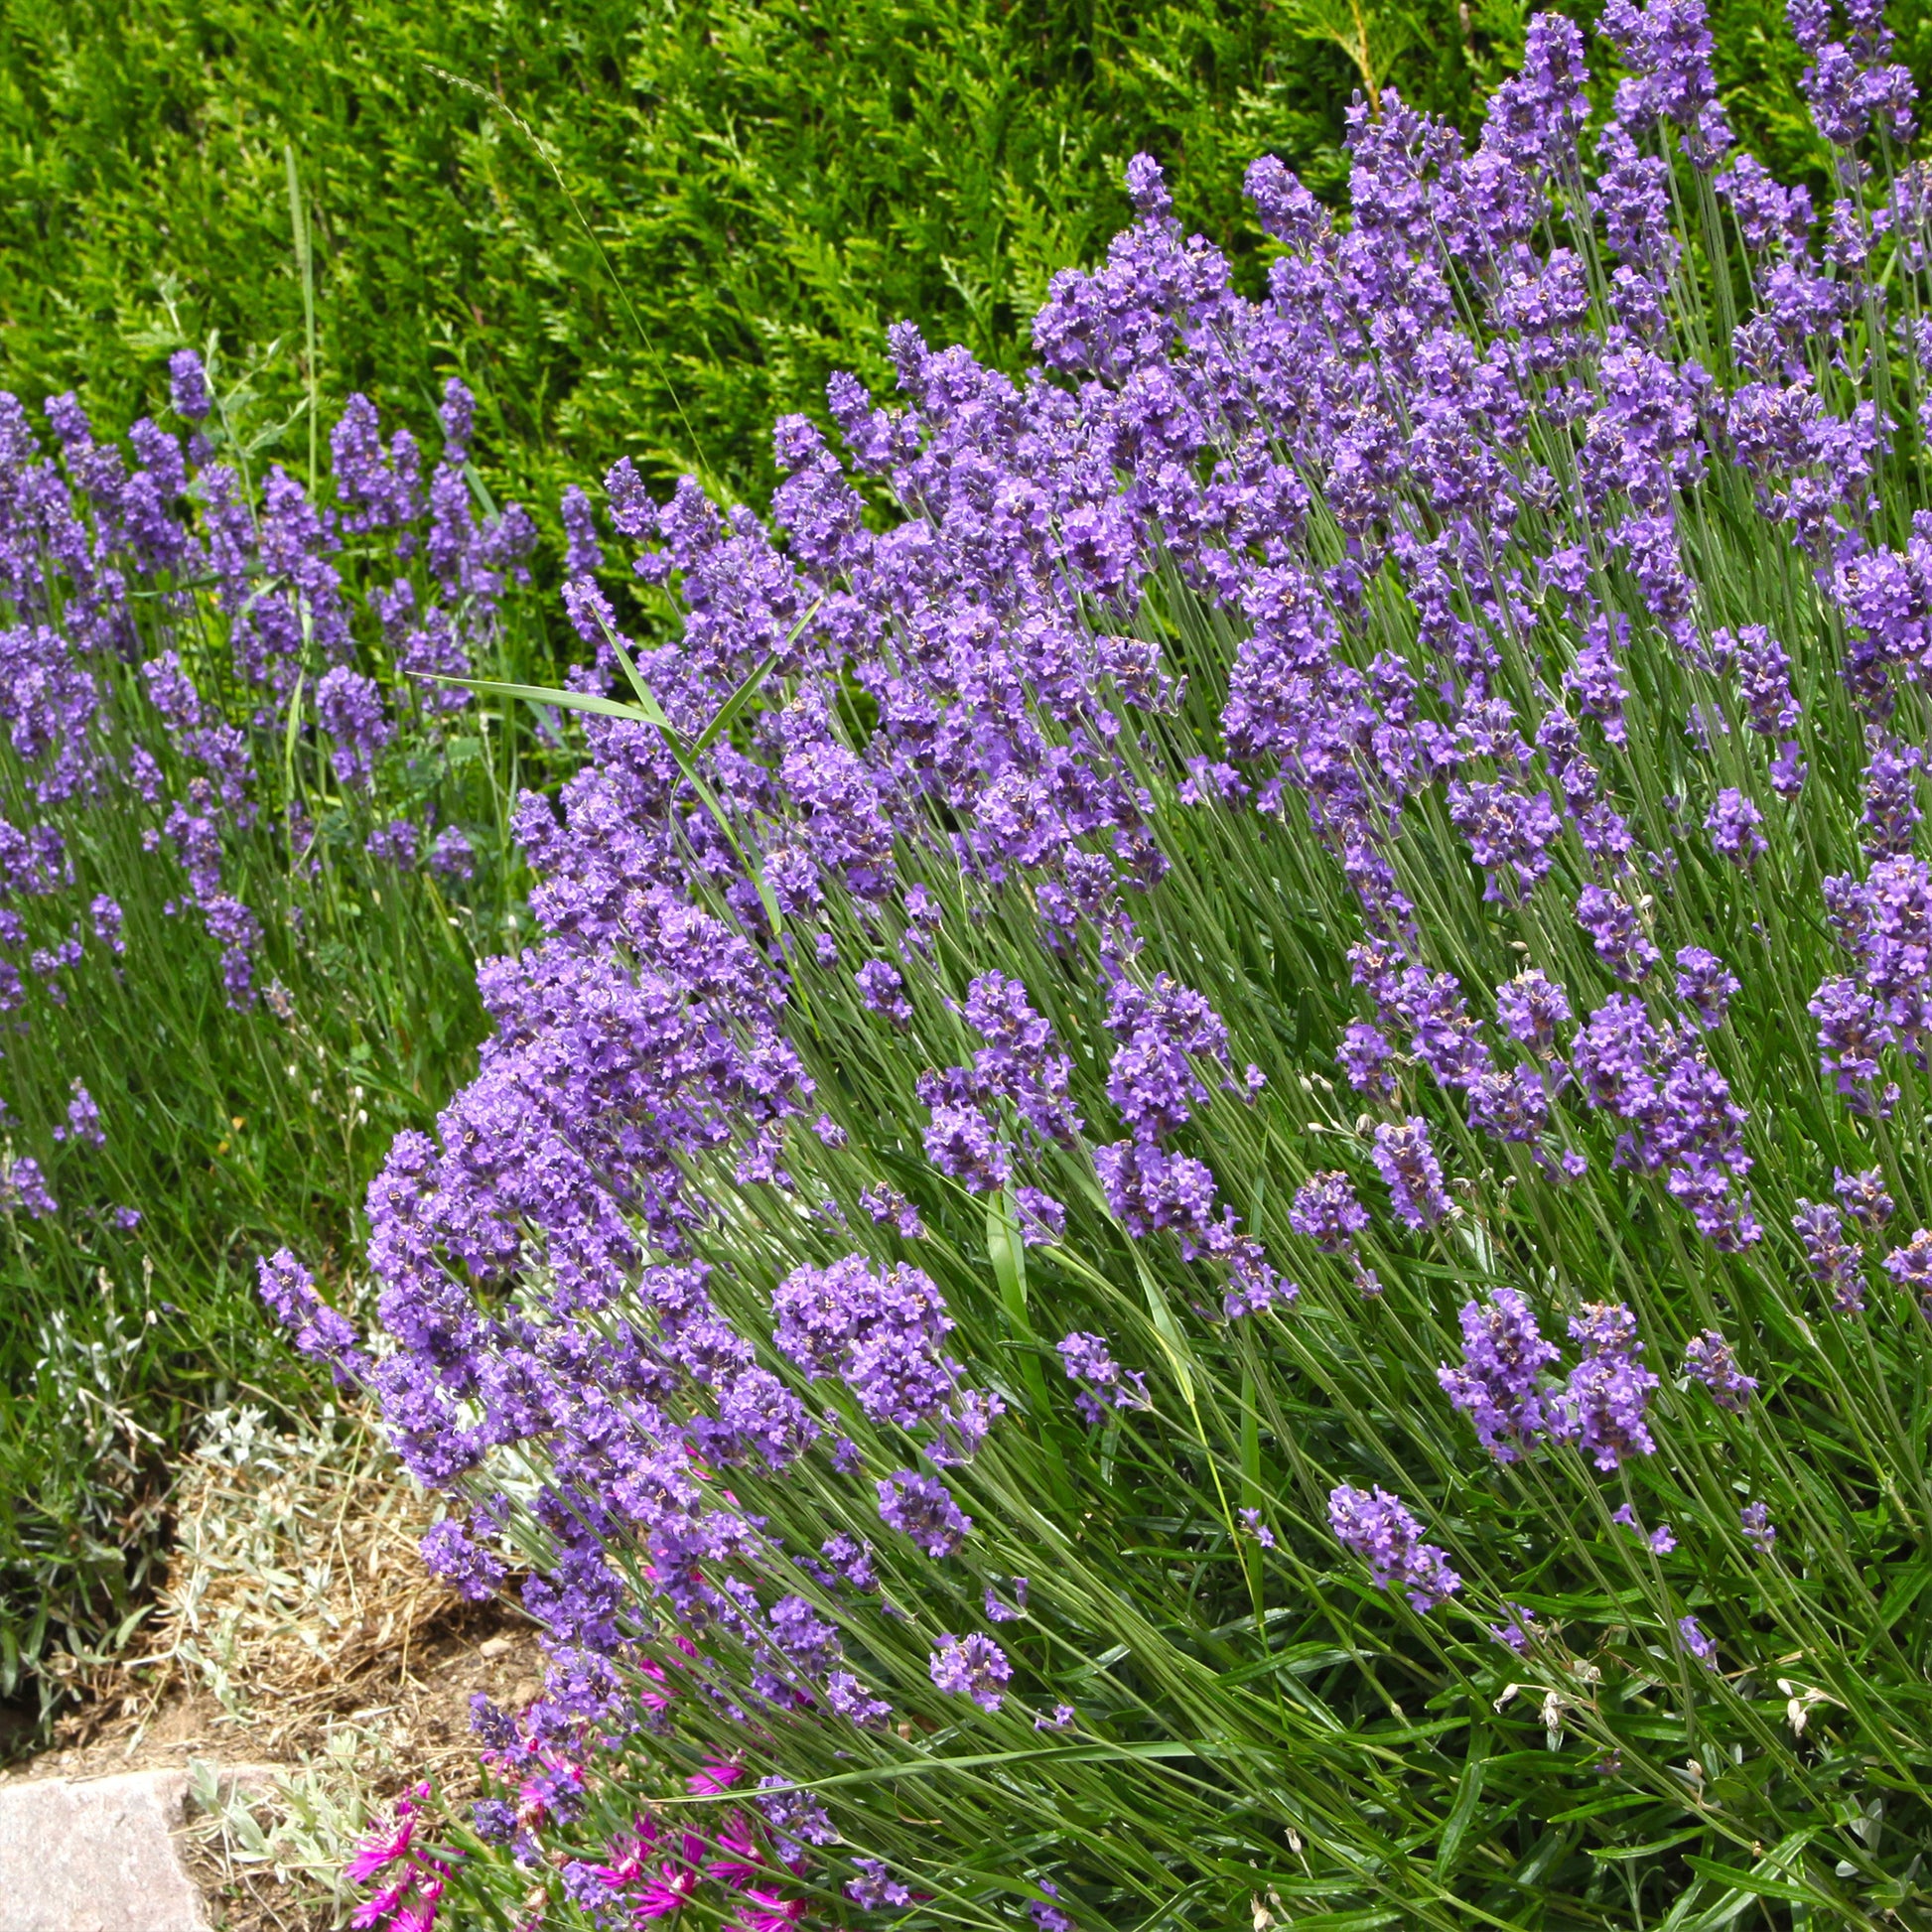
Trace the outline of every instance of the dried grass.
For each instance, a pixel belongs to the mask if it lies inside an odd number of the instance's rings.
[[[429,1577],[416,1548],[433,1507],[404,1477],[366,1415],[334,1409],[296,1435],[272,1433],[258,1409],[235,1409],[214,1415],[176,1486],[177,1538],[139,1655],[106,1661],[58,1660],[74,1707],[57,1722],[54,1750],[29,1769],[79,1777],[162,1763],[186,1766],[198,1814],[191,1857],[224,1932],[308,1932],[343,1920],[347,1904],[333,1877],[369,1816],[406,1784],[427,1777],[458,1799],[474,1788],[476,1749],[468,1727],[468,1697],[479,1689],[513,1707],[535,1693],[540,1666],[533,1629],[504,1604],[470,1605]],[[261,1767],[237,1781],[213,1767]]]

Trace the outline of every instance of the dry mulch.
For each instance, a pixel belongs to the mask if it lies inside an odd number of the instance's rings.
[[[215,1416],[176,1487],[177,1537],[167,1580],[132,1655],[104,1664],[62,1664],[70,1707],[57,1720],[51,1748],[0,1777],[90,1777],[143,1768],[186,1767],[203,1802],[191,1856],[222,1932],[315,1931],[338,1922],[346,1904],[330,1879],[370,1813],[425,1776],[459,1799],[477,1784],[468,1701],[479,1690],[513,1709],[537,1694],[542,1665],[534,1628],[505,1603],[469,1604],[427,1575],[416,1546],[434,1515],[362,1415],[338,1410],[298,1437],[268,1433],[257,1410]],[[237,1798],[217,1796],[209,1768],[261,1767]]]

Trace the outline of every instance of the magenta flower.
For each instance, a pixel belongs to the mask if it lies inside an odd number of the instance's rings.
[[[741,1909],[742,1922],[749,1932],[788,1932],[802,1920],[809,1906],[803,1897],[788,1897],[767,1887],[755,1887],[747,1890]]]
[[[709,1877],[734,1887],[743,1887],[768,1868],[762,1863],[759,1847],[747,1822],[735,1814],[716,1838],[715,1849],[719,1855],[707,1863]]]
[[[398,1816],[386,1830],[378,1828],[365,1836],[345,1871],[345,1880],[355,1884],[366,1883],[377,1871],[410,1854],[416,1827],[414,1808],[406,1798],[398,1802]]]
[[[638,1919],[649,1920],[673,1916],[685,1906],[694,1894],[703,1874],[697,1865],[666,1862],[659,1864],[636,1895],[633,1912]]]

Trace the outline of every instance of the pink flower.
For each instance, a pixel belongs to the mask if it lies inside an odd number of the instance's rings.
[[[702,1767],[700,1771],[687,1780],[687,1788],[691,1793],[699,1795],[714,1795],[724,1792],[743,1775],[742,1767],[730,1764],[714,1764]]]
[[[640,1892],[634,1911],[638,1919],[653,1919],[671,1916],[680,1910],[693,1894],[703,1875],[695,1866],[681,1866],[667,1862],[659,1866]]]
[[[649,1690],[640,1692],[640,1702],[653,1713],[663,1711],[670,1701],[667,1693]],[[649,1660],[642,1660],[640,1667],[642,1674],[657,1684],[666,1684],[666,1674],[661,1666]]]
[[[612,1889],[627,1889],[643,1875],[646,1860],[657,1839],[657,1829],[651,1821],[640,1815],[637,1819],[634,1831],[613,1839],[608,1848],[613,1860],[609,1865],[593,1865],[592,1870]]]
[[[426,1880],[415,1901],[403,1908],[395,1917],[389,1932],[432,1932],[438,1913],[438,1902],[444,1886],[444,1879],[440,1875]]]
[[[387,1921],[397,1909],[410,1884],[413,1873],[406,1873],[403,1877],[360,1903],[351,1914],[350,1924],[358,1932],[364,1932]]]
[[[397,1805],[398,1817],[385,1836],[379,1827],[364,1838],[345,1871],[345,1876],[350,1883],[363,1884],[386,1864],[408,1856],[415,1828],[413,1809],[406,1797]]]
[[[802,1897],[787,1897],[766,1886],[747,1890],[743,1916],[746,1932],[788,1932],[803,1919],[808,1902]]]
[[[763,1873],[759,1847],[745,1822],[735,1817],[717,1839],[716,1848],[723,1856],[712,1860],[708,1866],[709,1876],[735,1887],[744,1885]]]

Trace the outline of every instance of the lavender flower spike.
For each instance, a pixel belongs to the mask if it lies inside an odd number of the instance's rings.
[[[1500,1462],[1512,1461],[1547,1428],[1547,1410],[1541,1386],[1542,1372],[1559,1358],[1559,1349],[1544,1339],[1526,1298],[1517,1290],[1502,1288],[1483,1306],[1468,1302],[1459,1312],[1464,1358],[1461,1367],[1445,1365],[1438,1370],[1439,1381],[1455,1409],[1472,1417],[1480,1444]]]
[[[1684,1364],[1686,1375],[1706,1385],[1718,1407],[1740,1413],[1758,1385],[1756,1378],[1743,1374],[1736,1366],[1729,1345],[1718,1331],[1706,1330],[1687,1345]]]
[[[1288,1217],[1291,1229],[1312,1241],[1324,1253],[1339,1253],[1351,1246],[1353,1236],[1368,1224],[1368,1215],[1356,1198],[1348,1175],[1336,1170],[1315,1174],[1298,1190]]]
[[[949,1694],[970,1697],[980,1708],[990,1713],[999,1711],[1012,1673],[1010,1663],[1000,1646],[987,1636],[976,1634],[963,1638],[943,1633],[929,1661],[929,1674],[936,1687]]]
[[[1381,1124],[1375,1130],[1371,1159],[1390,1192],[1393,1211],[1412,1230],[1433,1225],[1449,1211],[1451,1203],[1444,1187],[1442,1169],[1432,1147],[1426,1120],[1412,1116],[1399,1125]]]
[[[1401,1587],[1418,1612],[1426,1612],[1443,1602],[1460,1587],[1460,1579],[1449,1565],[1444,1550],[1421,1540],[1421,1526],[1397,1497],[1378,1486],[1371,1492],[1343,1484],[1330,1491],[1329,1524],[1342,1545],[1368,1563],[1375,1582],[1384,1588]]]
[[[1635,1315],[1623,1305],[1592,1305],[1569,1324],[1572,1337],[1584,1345],[1584,1359],[1572,1372],[1558,1406],[1558,1420],[1552,1432],[1563,1440],[1577,1442],[1602,1470],[1615,1469],[1626,1454],[1650,1454],[1656,1448],[1644,1418],[1650,1393],[1659,1385],[1659,1378],[1640,1364],[1643,1343],[1635,1337]]]

